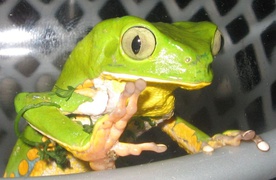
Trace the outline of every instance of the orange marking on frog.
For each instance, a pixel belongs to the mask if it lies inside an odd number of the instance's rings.
[[[176,140],[179,146],[186,150],[186,151],[190,153],[194,153],[199,152],[202,146],[202,142],[200,142],[195,134],[196,133],[195,130],[194,130],[183,123],[178,123],[172,119],[170,122],[169,120],[164,123],[165,124],[162,128],[171,138]],[[183,141],[183,139],[185,139],[188,141]]]
[[[86,80],[84,83],[78,86],[77,87],[75,90],[76,93],[86,96],[91,97],[91,98],[95,96],[96,92],[96,90],[92,88],[94,85],[93,81],[91,80]]]
[[[38,154],[38,149],[34,148],[33,148],[29,150],[27,154],[27,158],[31,161],[32,161],[37,158],[39,157]]]
[[[77,86],[76,90],[77,88],[77,90],[80,89],[90,88],[94,86],[93,80],[88,79],[84,81],[83,84]]]
[[[26,175],[28,172],[29,167],[28,163],[25,159],[20,162],[18,170],[19,170],[19,174],[22,176]]]
[[[39,162],[36,162],[31,173],[30,172],[30,176],[41,176],[43,172],[46,167],[46,165],[47,165],[45,161],[41,160],[37,161]]]

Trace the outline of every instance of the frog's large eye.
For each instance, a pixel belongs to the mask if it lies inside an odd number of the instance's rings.
[[[146,28],[142,27],[132,27],[125,32],[122,38],[122,48],[125,53],[130,57],[137,60],[141,60],[146,58],[150,56],[153,52],[155,48],[156,42],[155,37],[151,31]]]
[[[222,39],[221,32],[218,30],[216,30],[215,35],[213,40],[212,49],[212,54],[214,55],[218,54],[218,53],[220,50],[223,43],[222,44]]]

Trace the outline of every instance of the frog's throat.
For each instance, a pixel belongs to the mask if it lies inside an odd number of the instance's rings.
[[[182,82],[177,80],[166,80],[149,77],[143,76],[139,76],[126,74],[114,73],[107,72],[103,72],[100,76],[105,79],[115,80],[122,81],[134,81],[140,78],[143,79],[148,82],[158,83],[165,84],[169,84],[174,85],[183,89],[192,90],[200,89],[211,84],[211,82],[207,82],[191,83]]]

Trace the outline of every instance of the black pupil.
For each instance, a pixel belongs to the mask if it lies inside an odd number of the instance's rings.
[[[139,36],[138,35],[136,36],[135,37],[133,40],[131,45],[132,49],[132,50],[135,55],[139,53],[141,46],[141,41]]]

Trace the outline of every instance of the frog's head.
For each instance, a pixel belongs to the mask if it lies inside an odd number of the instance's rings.
[[[92,65],[95,76],[101,76],[105,78],[124,80],[133,80],[142,78],[148,82],[161,83],[173,85],[187,89],[197,89],[210,84],[213,76],[211,68],[211,64],[213,60],[213,56],[217,54],[220,48],[221,35],[217,28],[214,24],[207,22],[194,23],[190,22],[177,22],[172,24],[160,23],[151,23],[136,17],[127,16],[127,17],[106,20],[94,27],[92,34],[93,38],[93,56],[97,58]]]

